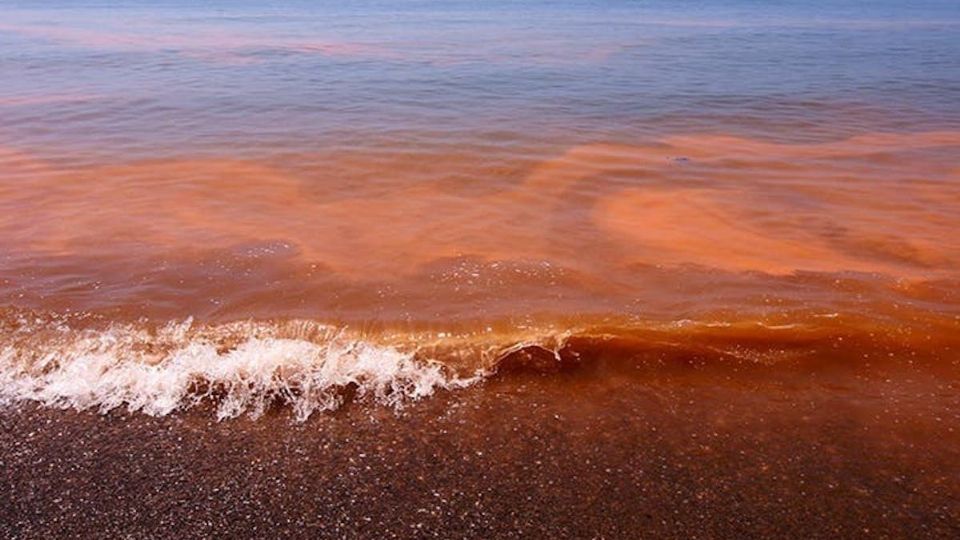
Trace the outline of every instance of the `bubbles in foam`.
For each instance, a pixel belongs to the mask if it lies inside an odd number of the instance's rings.
[[[0,350],[0,405],[27,400],[54,407],[108,411],[122,407],[151,415],[164,415],[196,405],[206,400],[216,403],[218,420],[247,413],[256,418],[277,401],[290,405],[297,420],[303,421],[314,412],[334,410],[342,404],[346,392],[353,392],[356,399],[395,407],[433,394],[436,390],[460,388],[475,382],[481,375],[460,377],[439,363],[419,359],[412,353],[355,339],[334,328],[307,322],[276,324],[244,322],[205,328],[188,321],[152,329],[130,325],[114,326],[105,330],[37,329],[26,326]]]

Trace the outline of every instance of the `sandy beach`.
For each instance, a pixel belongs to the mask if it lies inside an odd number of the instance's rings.
[[[24,406],[1,415],[0,536],[23,538],[74,537],[245,537],[266,535],[288,538],[496,538],[543,537],[566,538],[954,538],[960,530],[960,406],[957,380],[925,368],[809,371],[749,369],[729,378],[714,369],[640,366],[618,369],[584,368],[555,374],[515,373],[460,392],[440,395],[397,411],[355,403],[298,424],[281,408],[256,421],[245,417],[217,423],[207,408],[162,418],[114,413],[105,416]]]

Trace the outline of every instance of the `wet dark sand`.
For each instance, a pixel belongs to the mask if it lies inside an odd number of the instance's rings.
[[[0,413],[0,536],[23,538],[76,537],[160,537],[490,538],[501,537],[606,538],[957,538],[960,534],[960,383],[942,369],[863,366],[848,369],[736,368],[708,369],[691,365],[633,365],[550,374],[513,373],[471,389],[426,400],[397,413],[358,403],[296,425],[283,410],[256,421],[246,418],[216,423],[208,409],[159,418],[138,415],[81,413],[25,407]]]

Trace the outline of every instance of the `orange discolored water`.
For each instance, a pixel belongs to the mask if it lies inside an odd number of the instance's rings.
[[[128,406],[169,413],[200,387],[245,387],[228,416],[289,386],[288,398],[320,392],[299,414],[333,406],[329,391],[358,383],[384,401],[472,383],[513,355],[548,364],[606,345],[622,352],[670,347],[766,362],[803,353],[827,362],[823,346],[846,339],[866,355],[917,354],[954,363],[960,327],[960,126],[956,106],[956,23],[932,5],[907,22],[893,4],[870,16],[846,5],[825,21],[796,7],[745,14],[732,7],[679,16],[667,5],[531,6],[481,12],[419,8],[385,17],[378,9],[234,6],[232,18],[213,8],[132,5],[105,13],[102,7],[11,8],[0,28],[0,50],[11,60],[0,67],[0,290],[4,396],[77,406]],[[513,10],[541,17],[543,26],[530,29]]]
[[[759,299],[836,311],[852,299],[842,288],[856,287],[858,298],[889,306],[957,283],[960,250],[960,170],[957,166],[960,132],[869,133],[834,142],[789,144],[718,135],[670,136],[640,144],[606,142],[574,146],[543,159],[500,159],[494,168],[470,159],[475,147],[441,154],[380,151],[366,159],[342,150],[274,159],[182,157],[63,167],[18,149],[4,148],[3,161],[4,296],[10,304],[51,310],[114,310],[127,315],[237,317],[291,315],[315,318],[446,323],[453,319],[583,315],[638,316],[723,310],[748,315],[770,311]],[[483,181],[482,187],[443,182],[437,168]],[[946,297],[929,299],[945,308],[956,308]]]

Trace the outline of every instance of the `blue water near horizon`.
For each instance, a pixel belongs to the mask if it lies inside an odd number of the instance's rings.
[[[494,145],[527,139],[556,140],[559,147],[584,141],[646,139],[675,132],[718,132],[782,140],[836,139],[871,131],[922,131],[960,128],[960,6],[951,1],[891,2],[764,2],[739,0],[672,2],[456,2],[446,1],[334,2],[143,2],[0,2],[0,142],[69,162],[75,158],[242,151],[256,154],[341,145],[438,144],[451,139]]]

